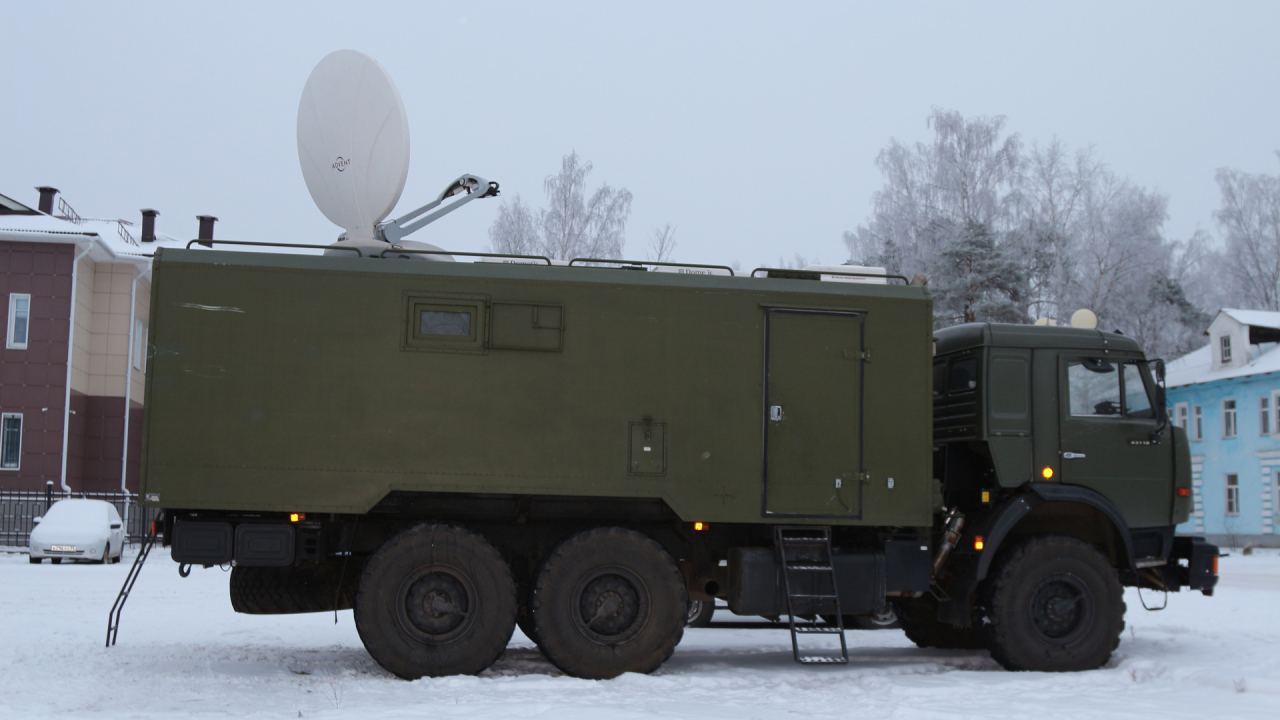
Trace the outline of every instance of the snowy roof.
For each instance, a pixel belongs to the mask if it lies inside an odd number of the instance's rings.
[[[1220,311],[1243,325],[1280,329],[1280,312],[1224,308]]]
[[[1270,343],[1250,346],[1251,361],[1242,367],[1224,367],[1216,371],[1212,371],[1212,355],[1213,345],[1212,343],[1168,363],[1167,367],[1166,382],[1167,387],[1175,387],[1268,373],[1280,371],[1280,345]],[[1280,313],[1264,313],[1276,316]]]
[[[73,242],[86,240],[86,236],[94,234],[93,230],[63,219],[43,214],[28,215],[24,214],[0,214],[0,240],[20,241]]]

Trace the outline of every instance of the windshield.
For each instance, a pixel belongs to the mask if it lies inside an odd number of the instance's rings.
[[[106,503],[94,500],[80,500],[70,499],[56,502],[43,517],[46,522],[52,520],[61,523],[99,523],[107,520],[108,516]]]

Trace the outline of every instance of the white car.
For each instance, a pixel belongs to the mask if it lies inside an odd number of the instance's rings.
[[[122,520],[115,507],[108,502],[88,499],[65,499],[54,503],[43,517],[33,518],[36,524],[29,536],[30,563],[38,564],[45,558],[50,558],[52,563],[58,564],[65,558],[103,563],[120,561],[125,539]]]

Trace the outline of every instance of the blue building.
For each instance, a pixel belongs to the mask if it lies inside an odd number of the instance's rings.
[[[1192,519],[1178,528],[1178,532],[1204,534],[1218,544],[1280,546],[1280,534],[1276,534],[1277,510],[1280,506],[1280,312],[1222,309],[1208,328],[1210,344],[1168,364],[1167,384],[1173,422],[1185,428],[1191,442],[1194,500]]]

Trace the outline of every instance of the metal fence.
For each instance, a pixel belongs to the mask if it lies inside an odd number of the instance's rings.
[[[29,534],[34,526],[33,519],[44,515],[49,501],[55,502],[67,497],[59,493],[49,498],[44,492],[18,491],[0,491],[0,546],[13,547],[26,547],[29,543]],[[138,496],[119,493],[76,493],[70,497],[104,500],[114,505],[122,518],[126,519],[126,537],[128,542],[140,542],[150,530],[150,523],[159,513],[158,509],[141,507]]]

